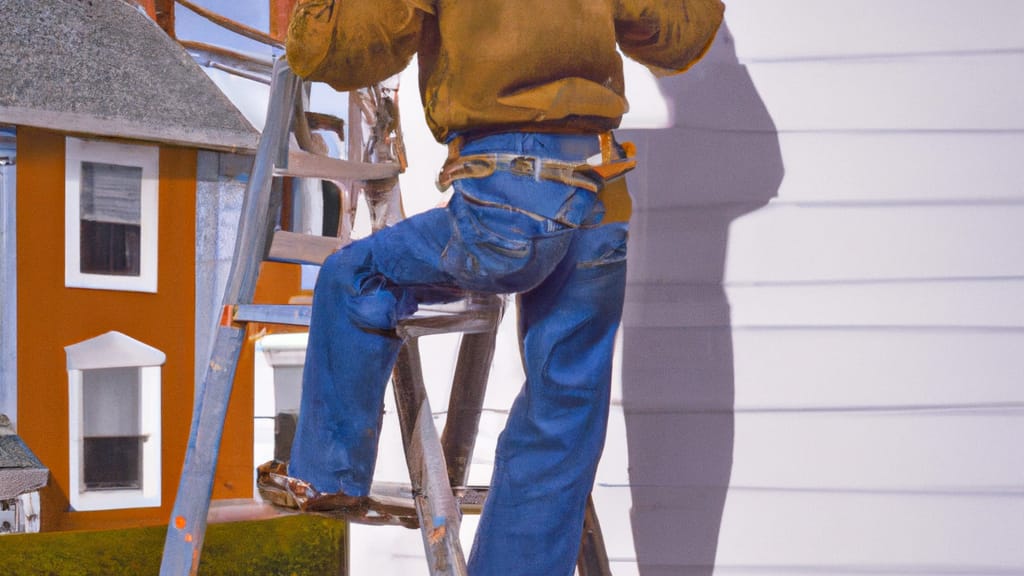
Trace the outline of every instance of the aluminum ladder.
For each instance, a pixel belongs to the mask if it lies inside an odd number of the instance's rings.
[[[303,95],[303,83],[280,57],[274,64],[267,118],[246,190],[231,269],[222,302],[222,313],[195,406],[185,460],[166,536],[160,576],[177,576],[198,573],[221,437],[237,363],[249,322],[308,325],[311,307],[299,305],[256,305],[252,302],[261,261],[268,260],[318,264],[347,242],[350,231],[343,221],[337,238],[304,235],[276,229],[281,207],[283,178],[309,177],[360,182],[376,229],[395,220],[397,187],[379,184],[394,181],[401,169],[398,157],[374,157],[371,162],[347,161],[312,152]],[[466,574],[465,559],[459,539],[461,513],[480,511],[487,489],[466,487],[468,474],[504,300],[497,296],[468,294],[458,305],[426,309],[399,324],[398,331],[405,341],[395,366],[392,381],[411,485],[373,484],[370,508],[358,516],[344,516],[352,522],[397,524],[420,529],[431,576]],[[425,335],[463,332],[443,436],[437,433],[424,385],[417,339]],[[603,576],[611,573],[593,503],[589,500],[578,568],[580,576]],[[361,131],[349,129],[349,154],[360,149]],[[355,211],[352,196],[343,201],[343,211]],[[291,147],[292,137],[301,145],[299,151]],[[397,131],[400,146],[400,129],[395,122],[390,129]]]

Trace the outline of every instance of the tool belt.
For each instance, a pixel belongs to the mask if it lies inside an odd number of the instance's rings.
[[[635,148],[631,142],[617,143],[610,132],[599,134],[601,153],[583,163],[506,153],[461,154],[463,140],[459,136],[449,144],[449,155],[438,177],[437,184],[439,190],[444,191],[456,180],[468,178],[484,178],[501,171],[542,180],[552,181],[594,192],[605,205],[607,210],[604,223],[628,221],[631,211],[631,203],[623,176],[636,167]]]
[[[621,177],[636,166],[636,160],[632,157],[634,149],[631,143],[620,145],[615,143],[610,133],[600,134],[601,150],[600,158],[594,158],[585,163],[575,163],[562,160],[541,158],[510,153],[488,153],[461,155],[462,140],[458,137],[449,144],[449,155],[438,177],[437,186],[443,192],[456,180],[468,178],[485,178],[499,170],[540,180],[553,181],[599,193],[607,181]]]

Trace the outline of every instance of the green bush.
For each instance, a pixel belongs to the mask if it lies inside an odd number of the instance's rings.
[[[345,556],[345,522],[313,516],[287,516],[271,520],[239,522],[212,525],[208,527],[199,570],[200,576],[344,576]],[[88,532],[60,532],[0,536],[0,574],[15,576],[145,576],[158,574],[166,532],[165,526],[132,529]]]

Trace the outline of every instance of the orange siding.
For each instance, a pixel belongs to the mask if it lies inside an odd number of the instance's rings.
[[[248,329],[249,336],[240,356],[233,387],[230,409],[226,421],[214,482],[213,499],[252,498],[253,458],[254,353],[255,341],[260,337],[269,333],[294,331],[290,328],[271,325],[251,324]],[[262,266],[253,301],[260,303],[285,303],[300,291],[301,273],[299,266],[278,263],[266,262]]]
[[[195,190],[196,156],[195,150],[163,147],[160,155],[159,222],[159,285],[157,294],[65,288],[63,275],[65,135],[23,127],[19,130],[18,275],[19,431],[51,473],[50,485],[43,492],[42,530],[108,527],[164,522],[171,509],[190,422],[193,384],[194,346]],[[68,403],[65,346],[91,338],[114,329],[162,350],[168,358],[162,370],[163,410],[163,491],[161,508],[88,512],[68,512]]]
[[[50,485],[43,491],[42,527],[43,531],[121,527],[166,522],[174,502],[191,422],[194,384],[196,150],[162,146],[160,155],[158,292],[154,294],[64,287],[64,184],[65,134],[30,128],[18,128],[18,278],[19,432],[51,472]],[[115,329],[163,351],[168,356],[162,372],[163,483],[161,508],[82,512],[69,511],[68,484],[68,400],[65,346],[91,338]],[[252,498],[253,392],[253,340],[249,340],[240,359],[214,483],[214,498]],[[300,291],[299,267],[266,263],[257,288],[257,301],[282,303]],[[258,333],[270,327],[253,326],[250,332]]]

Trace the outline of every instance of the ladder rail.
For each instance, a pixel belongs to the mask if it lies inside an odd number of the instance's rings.
[[[424,384],[417,339],[409,339],[400,351],[393,374],[393,387],[412,488],[425,552],[431,576],[466,576],[466,562],[459,538],[461,514],[448,481],[447,469]]]
[[[237,304],[252,302],[260,265],[269,245],[267,233],[274,203],[273,166],[287,151],[286,135],[291,119],[291,102],[299,84],[280,59],[275,65],[267,119],[245,194],[232,264],[223,298],[224,312],[216,334],[210,361],[206,367],[194,409],[191,430],[176,498],[167,532],[160,572],[160,576],[177,576],[197,573],[210,504],[214,474],[238,357],[245,339],[246,326],[233,321],[231,311]],[[274,90],[273,83],[285,85]]]
[[[204,540],[219,449],[239,355],[245,342],[248,322],[309,325],[310,307],[252,304],[261,262],[275,258],[271,248],[276,237],[295,236],[274,230],[282,203],[282,176],[315,176],[326,167],[330,175],[319,175],[343,184],[344,200],[339,239],[306,238],[316,246],[312,251],[288,252],[291,261],[322,260],[324,254],[349,242],[355,198],[361,191],[370,207],[374,231],[403,217],[397,173],[405,159],[382,154],[367,157],[360,154],[363,138],[353,115],[367,122],[373,117],[355,114],[380,101],[380,92],[371,92],[372,103],[355,93],[363,108],[350,100],[350,157],[361,158],[364,162],[349,162],[308,153],[312,145],[301,98],[302,80],[291,71],[283,57],[274,62],[267,118],[245,193],[232,263],[222,302],[222,316],[197,395],[181,478],[167,531],[160,576],[196,575]],[[403,322],[398,329],[405,341],[395,365],[392,381],[411,484],[411,492],[431,576],[465,576],[466,564],[459,536],[464,497],[479,499],[479,493],[465,489],[484,399],[498,327],[504,311],[504,299],[496,295],[476,295],[467,300],[469,307],[461,311],[442,310]],[[456,331],[463,333],[443,436],[439,437],[424,384],[418,345],[419,336]],[[587,523],[578,564],[582,576],[605,576],[611,573],[592,500],[587,503]],[[303,153],[288,152],[293,128]],[[316,169],[296,167],[289,171],[289,161],[296,158]],[[377,522],[409,524],[388,513]],[[401,135],[395,124],[398,153],[401,157]]]

